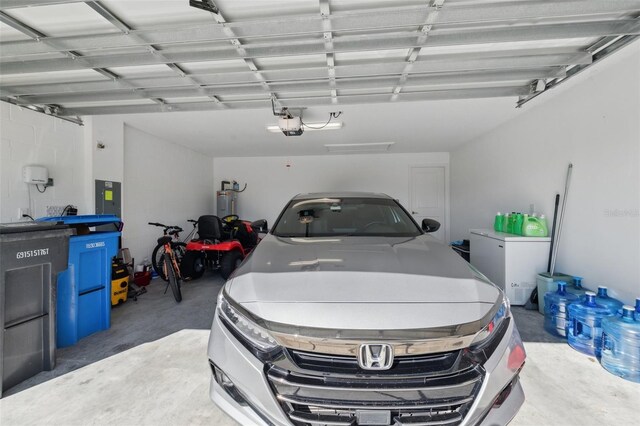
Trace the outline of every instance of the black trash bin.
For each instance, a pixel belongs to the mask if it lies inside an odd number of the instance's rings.
[[[73,235],[73,231],[63,224],[26,222],[0,225],[0,398],[3,391],[42,371],[54,369],[55,364],[55,301],[57,273],[67,269],[69,236]]]

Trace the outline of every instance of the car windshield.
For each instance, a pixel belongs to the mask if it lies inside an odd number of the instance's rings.
[[[410,237],[420,235],[421,231],[405,211],[394,200],[381,198],[315,198],[292,200],[282,213],[272,232],[275,236],[286,237],[318,237],[341,236],[371,236]]]

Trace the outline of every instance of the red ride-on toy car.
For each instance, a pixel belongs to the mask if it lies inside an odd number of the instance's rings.
[[[241,221],[237,215],[229,215],[222,218],[212,215],[205,215],[198,218],[198,238],[187,243],[186,252],[180,264],[182,278],[195,279],[202,277],[207,266],[220,270],[221,276],[226,280],[248,254],[253,250],[260,240],[258,232],[266,232],[267,226],[266,219],[253,222]]]

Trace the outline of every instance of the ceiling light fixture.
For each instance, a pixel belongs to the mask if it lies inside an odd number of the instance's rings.
[[[306,133],[308,131],[329,130],[337,130],[343,127],[343,122],[331,122],[327,124],[326,122],[320,122],[318,123],[306,123],[302,124],[302,127]],[[271,125],[266,127],[267,131],[275,133],[279,133],[283,131],[279,125]]]
[[[381,143],[365,143],[343,144],[324,144],[325,148],[330,152],[350,153],[355,152],[384,152],[388,151],[395,142],[383,142]]]

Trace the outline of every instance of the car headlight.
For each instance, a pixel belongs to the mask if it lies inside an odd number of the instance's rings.
[[[217,314],[222,321],[237,339],[255,355],[261,359],[271,358],[275,352],[280,350],[280,346],[268,331],[251,320],[234,308],[224,295],[223,289],[218,296],[217,310]]]
[[[471,350],[481,349],[487,346],[498,335],[504,332],[502,325],[506,318],[510,316],[510,307],[508,299],[503,296],[502,302],[498,310],[490,321],[475,337],[471,345]]]

